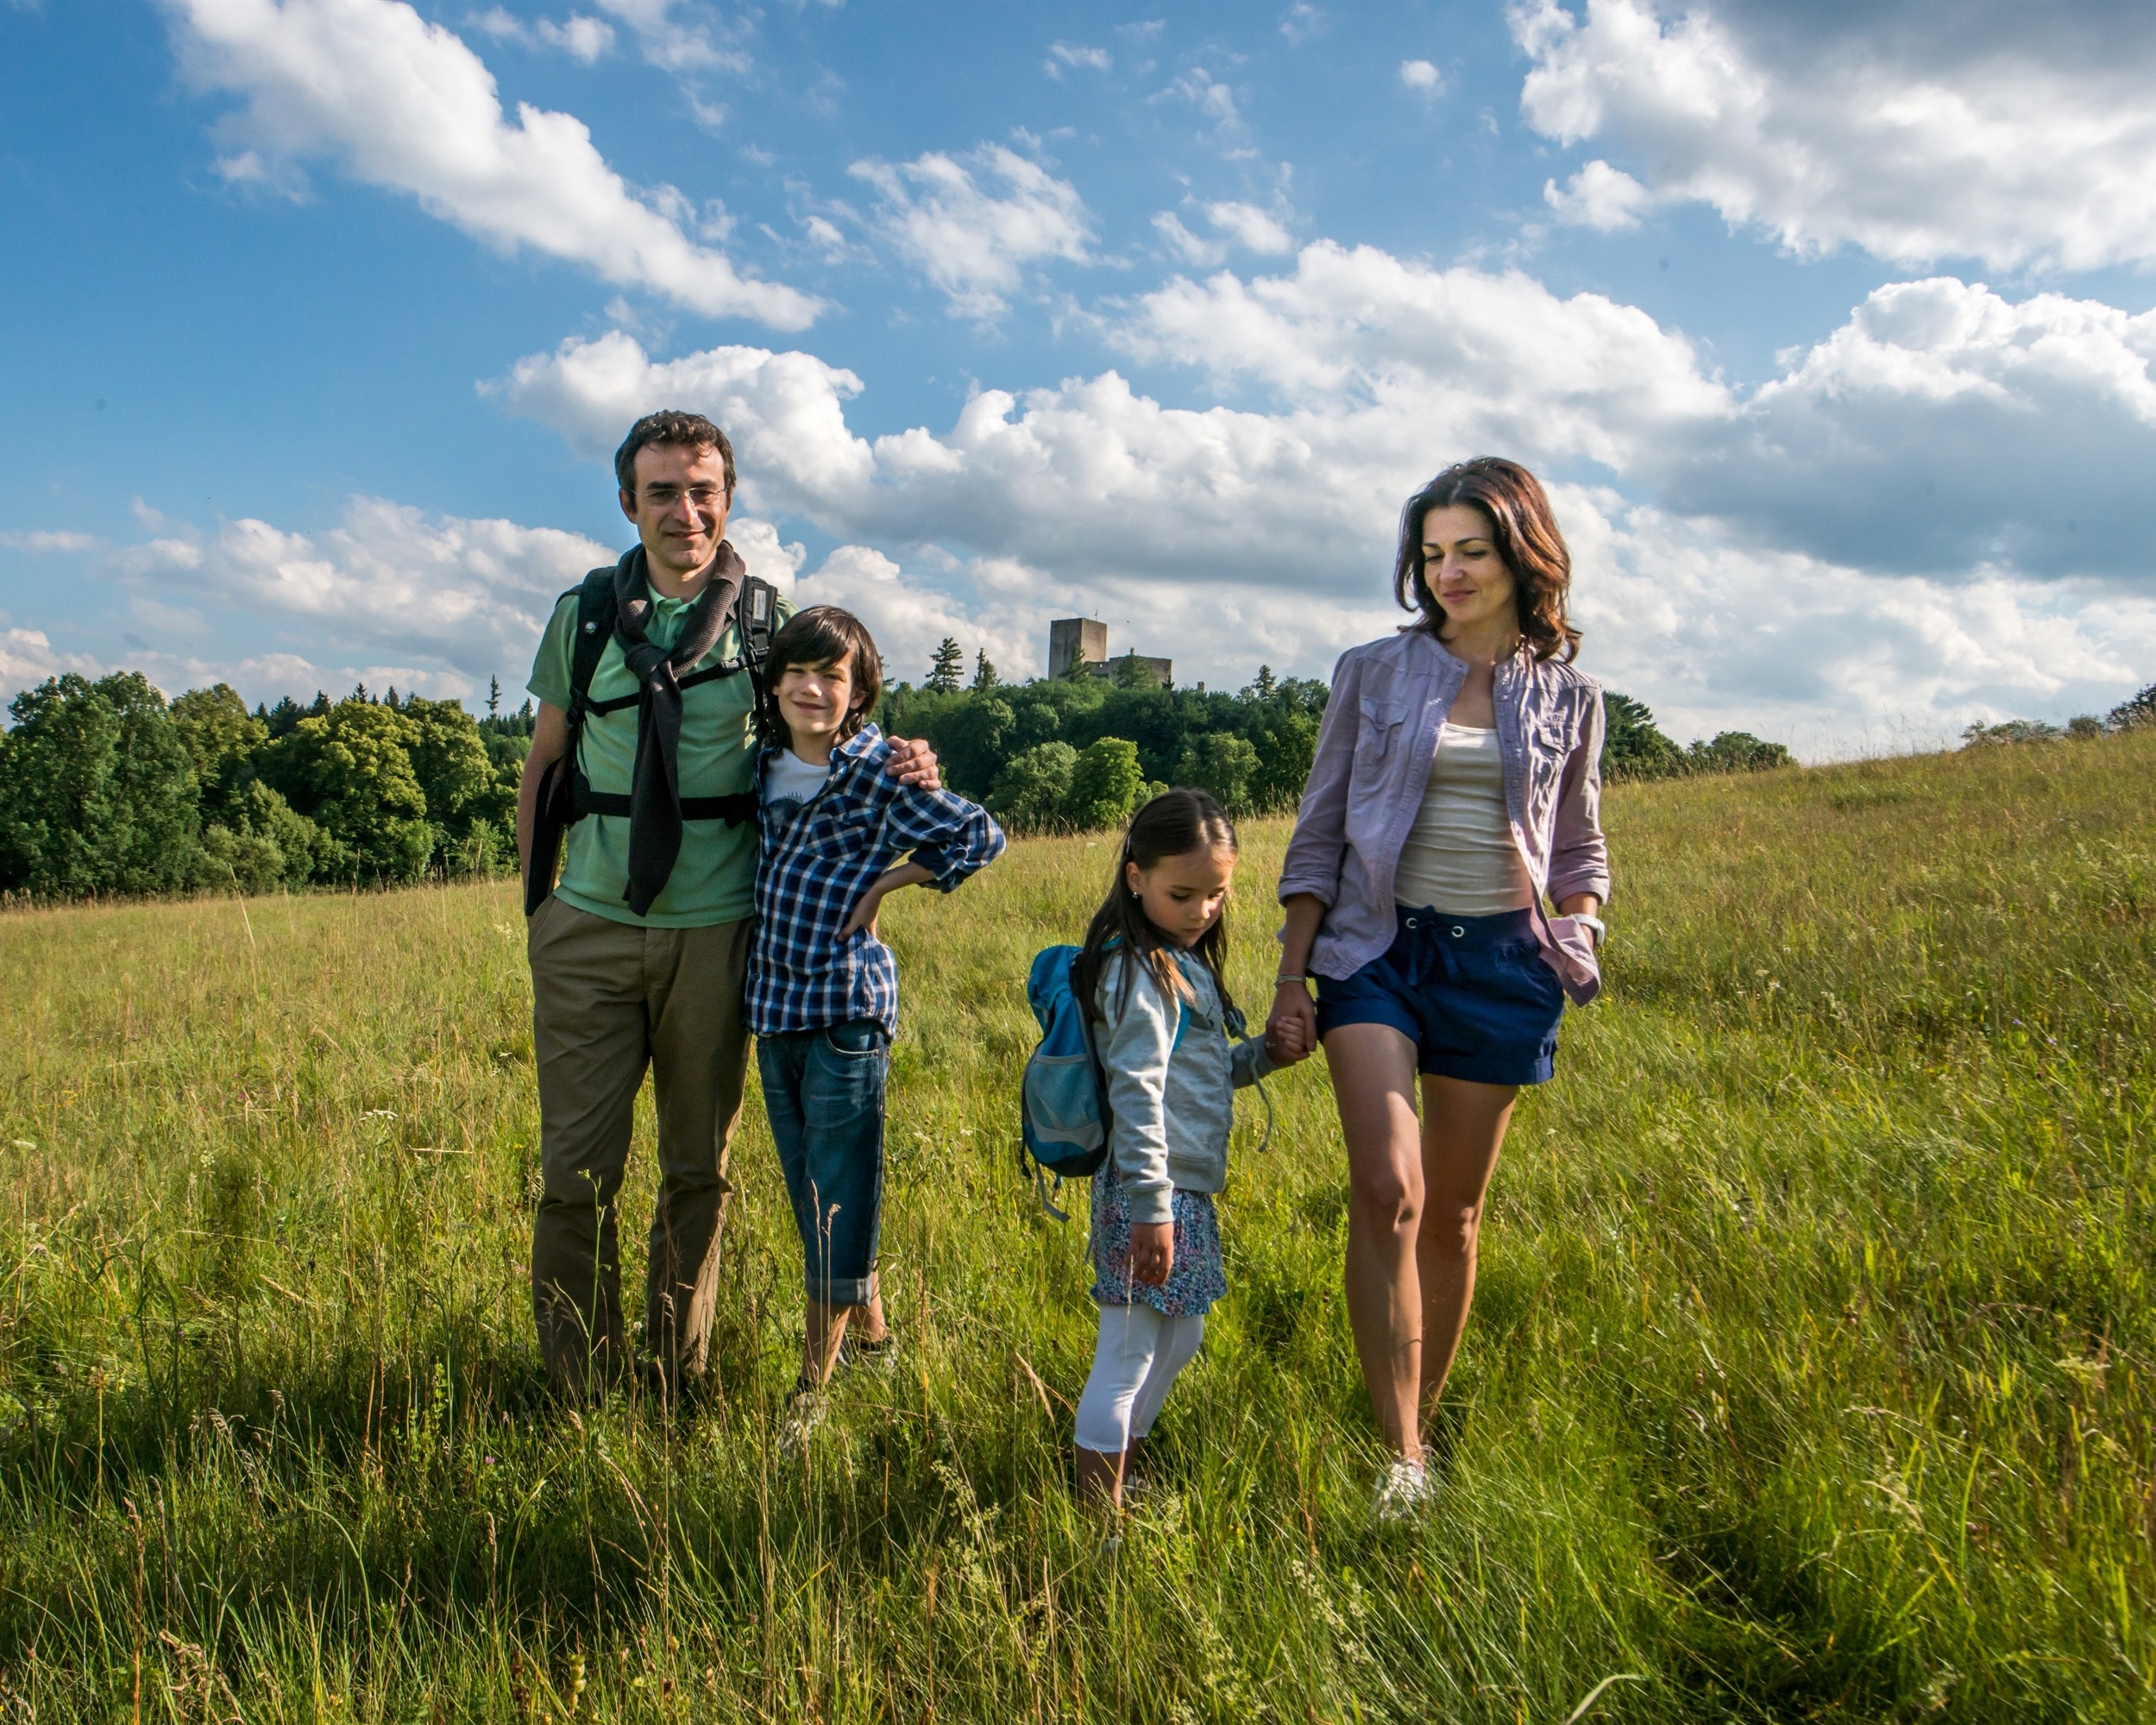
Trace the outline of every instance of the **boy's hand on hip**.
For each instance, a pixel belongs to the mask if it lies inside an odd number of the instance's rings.
[[[890,738],[886,771],[905,785],[933,790],[941,789],[936,754],[925,740]]]
[[[850,939],[856,931],[865,929],[873,939],[877,936],[877,919],[883,899],[891,892],[913,885],[927,882],[933,878],[929,869],[909,859],[887,870],[868,886],[841,930],[840,941]]]
[[[1165,1286],[1173,1264],[1173,1229],[1172,1222],[1152,1224],[1134,1223],[1131,1227],[1129,1250],[1132,1275],[1136,1282],[1153,1287]]]
[[[841,931],[840,938],[842,941],[849,939],[857,932],[865,929],[872,939],[877,937],[877,918],[886,889],[879,883],[870,887],[857,903]]]

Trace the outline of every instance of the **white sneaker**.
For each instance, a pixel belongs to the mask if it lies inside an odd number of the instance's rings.
[[[1375,1492],[1373,1509],[1376,1519],[1382,1522],[1395,1523],[1410,1520],[1436,1500],[1437,1487],[1420,1462],[1393,1461]]]
[[[897,1336],[895,1328],[876,1342],[856,1341],[850,1332],[843,1343],[839,1357],[842,1365],[886,1378],[896,1377],[899,1361]]]

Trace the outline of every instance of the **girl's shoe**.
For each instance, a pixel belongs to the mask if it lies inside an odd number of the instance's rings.
[[[1375,1516],[1380,1522],[1397,1523],[1412,1520],[1436,1500],[1437,1488],[1423,1464],[1396,1460],[1390,1464],[1376,1491],[1373,1508]]]

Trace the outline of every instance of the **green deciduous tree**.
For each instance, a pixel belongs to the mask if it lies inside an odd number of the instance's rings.
[[[1025,750],[1010,759],[996,779],[986,805],[1005,825],[1020,831],[1051,831],[1061,823],[1078,758],[1078,751],[1065,742],[1052,741]]]
[[[1075,759],[1063,815],[1067,824],[1081,831],[1121,827],[1128,819],[1146,782],[1135,745],[1123,739],[1105,736],[1091,743]]]
[[[1231,815],[1241,815],[1252,810],[1252,785],[1258,775],[1259,759],[1255,746],[1244,737],[1226,732],[1211,732],[1190,740],[1175,770],[1178,783],[1208,792]]]
[[[503,810],[490,800],[497,787],[495,770],[475,721],[460,702],[414,697],[405,703],[403,713],[416,728],[416,740],[408,746],[412,764],[426,803],[428,818],[446,834],[460,838],[474,818],[500,819]]]
[[[2152,683],[2110,711],[2105,722],[2114,730],[2124,730],[2147,724],[2156,724],[2156,683]]]
[[[1270,718],[1258,747],[1258,765],[1250,783],[1250,796],[1254,806],[1263,812],[1293,810],[1298,803],[1313,761],[1319,725],[1317,717],[1289,710]]]
[[[0,885],[45,896],[73,897],[100,893],[144,894],[183,891],[194,882],[199,867],[198,789],[194,761],[161,696],[139,674],[123,671],[91,682],[72,673],[19,694],[9,705],[14,724],[0,750]]]
[[[255,757],[269,739],[267,722],[248,712],[237,692],[222,682],[211,687],[187,691],[170,703],[173,721],[193,762],[198,784],[203,822],[236,828],[242,817],[247,789],[255,779]]]
[[[1686,752],[1656,727],[1652,713],[1644,703],[1614,691],[1604,691],[1606,732],[1600,765],[1604,778],[1613,782],[1666,778],[1687,770]]]
[[[200,885],[213,888],[235,885],[242,891],[261,892],[305,883],[314,877],[323,848],[320,830],[259,778],[258,760],[271,735],[265,716],[248,713],[235,689],[223,683],[185,692],[172,703],[173,720],[196,765],[202,815]]]
[[[318,716],[308,716],[262,752],[263,777],[294,806],[323,828],[327,841],[322,871],[327,878],[399,882],[415,880],[424,873],[435,843],[425,793],[412,765],[412,752],[420,743],[420,727],[405,713],[354,694]]]
[[[1686,754],[1689,770],[1700,771],[1760,771],[1793,765],[1795,758],[1785,746],[1763,740],[1748,733],[1731,731],[1719,733],[1710,740],[1694,742]]]

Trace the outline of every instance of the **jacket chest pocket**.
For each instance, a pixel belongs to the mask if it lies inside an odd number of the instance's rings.
[[[1525,726],[1527,804],[1531,824],[1538,826],[1556,803],[1560,785],[1577,740],[1564,714],[1544,714]]]
[[[1396,703],[1366,698],[1361,702],[1356,753],[1357,764],[1371,763],[1373,770],[1381,766],[1399,746],[1408,709]]]

